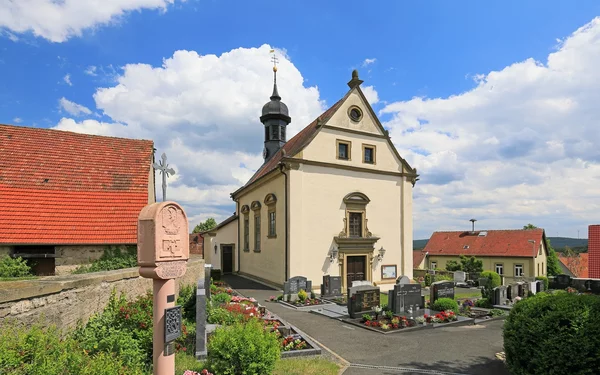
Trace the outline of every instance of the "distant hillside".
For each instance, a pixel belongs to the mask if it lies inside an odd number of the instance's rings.
[[[588,239],[580,239],[561,237],[548,237],[548,240],[550,240],[552,247],[557,251],[564,251],[565,247],[567,246],[577,252],[587,252]],[[413,250],[421,250],[427,245],[428,239],[413,240]]]

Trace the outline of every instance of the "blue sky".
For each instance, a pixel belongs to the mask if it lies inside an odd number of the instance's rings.
[[[101,12],[89,2],[69,0],[57,5],[49,0],[0,4],[0,123],[65,129],[101,134],[155,139],[159,152],[167,151],[180,173],[173,182],[173,195],[189,205],[193,221],[212,216],[223,219],[234,210],[227,196],[260,165],[261,129],[256,115],[270,94],[269,47],[277,48],[281,61],[280,92],[290,109],[296,132],[345,93],[351,70],[357,68],[370,91],[373,104],[403,156],[423,174],[415,189],[415,238],[428,237],[433,230],[468,228],[468,219],[475,215],[486,228],[517,228],[531,221],[546,228],[551,236],[586,236],[588,224],[598,222],[599,199],[592,191],[600,179],[598,154],[587,132],[593,126],[593,107],[586,102],[599,93],[593,63],[600,64],[594,19],[600,12],[598,1],[578,1],[576,6],[567,1],[425,2],[385,1],[306,2],[169,0],[119,0]],[[556,116],[539,105],[565,109]],[[548,57],[556,52],[556,67],[549,64]],[[562,134],[558,129],[572,129]]]

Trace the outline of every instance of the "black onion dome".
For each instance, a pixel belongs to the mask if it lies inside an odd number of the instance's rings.
[[[282,102],[277,90],[277,86],[275,83],[274,87],[273,94],[270,98],[271,100],[264,105],[262,109],[262,115],[275,114],[281,114],[287,116],[289,115],[288,108],[286,104]]]

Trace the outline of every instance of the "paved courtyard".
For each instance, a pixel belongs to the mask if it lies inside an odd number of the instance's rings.
[[[309,335],[326,348],[350,364],[344,375],[408,374],[469,375],[509,375],[503,363],[496,358],[495,354],[502,351],[502,320],[471,326],[441,328],[385,335],[376,333],[316,314],[289,308],[277,303],[264,301],[270,296],[280,294],[281,292],[239,276],[227,275],[223,279],[239,292],[246,296],[255,298],[269,310],[278,315]]]

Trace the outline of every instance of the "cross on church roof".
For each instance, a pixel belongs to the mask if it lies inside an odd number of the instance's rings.
[[[176,173],[175,172],[172,168],[171,169],[167,163],[167,157],[165,153],[164,152],[161,156],[162,160],[157,163],[153,163],[153,166],[155,170],[159,170],[162,174],[162,182],[163,198],[163,202],[166,201],[167,178],[169,175],[173,175]]]

